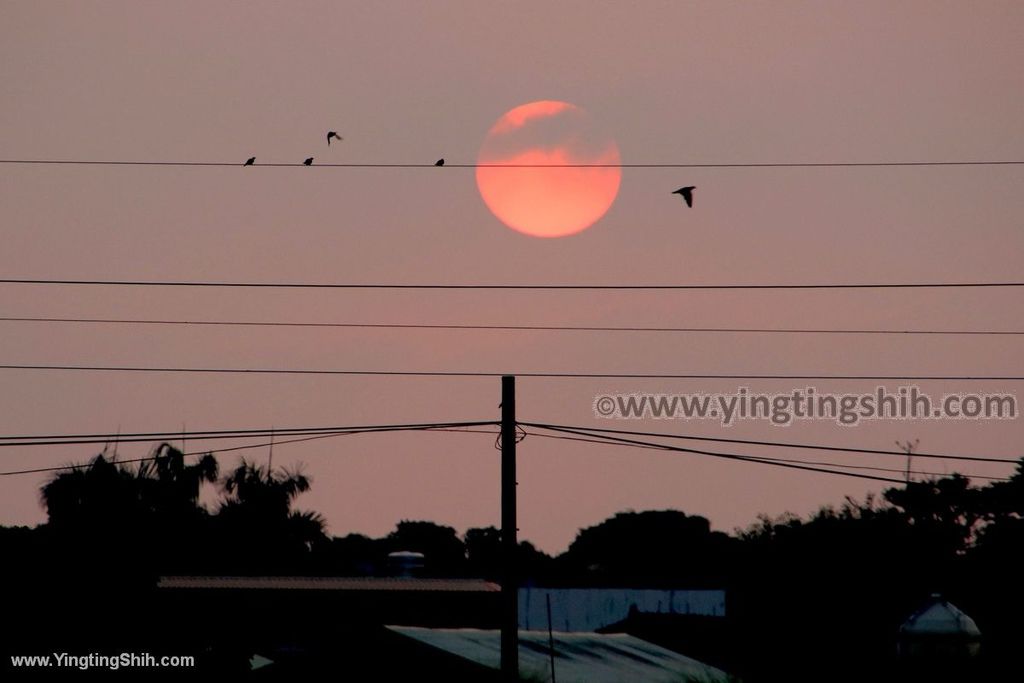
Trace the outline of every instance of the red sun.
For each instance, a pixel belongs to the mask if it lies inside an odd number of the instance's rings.
[[[613,139],[597,129],[587,112],[576,106],[562,101],[538,101],[519,106],[505,113],[489,131],[479,152],[476,179],[481,196],[492,213],[507,226],[525,234],[538,237],[561,237],[581,232],[605,215],[617,196],[621,177],[619,150]],[[602,165],[597,167],[564,167],[567,165]]]

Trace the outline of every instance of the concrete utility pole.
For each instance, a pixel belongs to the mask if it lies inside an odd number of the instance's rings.
[[[508,682],[519,681],[518,652],[518,602],[516,476],[516,441],[515,376],[502,376],[501,431],[501,524],[502,571],[501,594],[502,611],[501,618],[501,669],[503,678]]]

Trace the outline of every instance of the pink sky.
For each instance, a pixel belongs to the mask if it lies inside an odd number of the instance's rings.
[[[548,98],[581,105],[615,137],[624,163],[806,162],[1024,159],[1024,6],[1016,2],[891,2],[744,2],[528,3],[25,2],[0,5],[0,158],[297,162],[311,155],[323,162],[473,163],[493,121],[515,105]],[[485,209],[470,169],[217,168],[0,165],[0,273],[2,277],[354,282],[537,283],[779,283],[1019,280],[1024,260],[1024,167],[720,169],[625,169],[616,203],[596,226],[572,238],[532,239],[506,228]],[[1023,374],[1021,337],[885,337],[72,326],[0,322],[1,362],[361,369],[680,373]],[[1024,329],[1020,290],[737,292],[563,292],[213,291],[0,286],[0,315],[12,316],[145,317],[360,322],[697,326]],[[0,370],[0,435],[384,423],[498,418],[499,379],[81,374]],[[720,530],[747,525],[760,513],[800,512],[880,488],[869,482],[684,456],[528,438],[520,447],[520,534],[549,552],[563,551],[578,529],[625,509],[674,508],[708,516]],[[347,437],[275,449],[274,463],[304,462],[315,483],[300,505],[325,513],[332,533],[386,534],[401,519],[428,519],[464,529],[499,523],[498,455],[486,435],[407,434]],[[843,429],[829,422],[793,426],[633,423],[618,426],[741,438],[801,441],[886,449],[896,440],[920,438],[922,450],[1004,457],[1024,455],[1021,419],[1002,422],[884,422]],[[598,391],[736,391],[738,382],[521,379],[518,402],[522,420],[600,426],[590,406]],[[0,524],[35,524],[45,518],[37,498],[42,475],[0,478]],[[56,465],[95,454],[79,449],[3,449],[3,470]],[[1021,391],[1019,383],[929,383],[929,391]],[[827,382],[819,391],[870,391],[871,382]],[[682,185],[699,186],[693,210],[668,193]],[[749,382],[753,390],[787,391],[806,383]],[[1012,468],[971,464],[967,471],[1005,476]],[[139,445],[120,449],[125,458],[146,455]],[[327,129],[346,138],[328,149]]]

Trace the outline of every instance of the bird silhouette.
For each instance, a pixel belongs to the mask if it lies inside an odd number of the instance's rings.
[[[327,134],[327,142],[330,147],[332,137],[340,141],[344,139],[338,135],[336,131],[329,131]]]
[[[313,162],[314,159],[315,158],[311,157],[306,159],[303,163],[303,164],[307,166],[311,166]]]
[[[680,194],[685,201],[688,207],[692,207],[693,203],[693,198],[692,191],[696,189],[696,186],[686,186],[672,192],[672,194]]]
[[[437,166],[444,166],[445,162],[444,158],[441,158],[436,161],[434,165]]]
[[[249,157],[244,164],[246,166],[253,166],[256,158],[254,157]]]

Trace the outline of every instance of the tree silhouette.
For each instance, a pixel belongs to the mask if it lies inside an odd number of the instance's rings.
[[[1021,519],[1024,515],[1024,457],[1017,464],[1015,473],[1006,481],[996,481],[981,489],[978,494],[982,511],[986,520],[993,521],[1004,519]]]
[[[142,511],[140,497],[131,485],[134,475],[122,469],[102,455],[97,455],[85,466],[73,467],[55,474],[41,489],[41,500],[47,512],[49,524],[54,528],[69,529],[92,527],[99,528],[114,522],[135,520]]]
[[[565,571],[590,583],[636,586],[653,585],[677,587],[683,583],[692,587],[721,582],[714,578],[723,572],[733,541],[724,533],[711,531],[709,522],[705,517],[687,515],[675,510],[620,513],[598,525],[581,530],[565,554],[559,559]]]
[[[342,537],[333,537],[315,547],[315,558],[317,573],[350,576],[370,576],[385,572],[387,551],[383,540],[371,538],[361,534],[352,533]]]
[[[904,513],[909,524],[920,534],[928,535],[936,550],[946,553],[962,554],[973,540],[977,526],[982,517],[979,490],[970,487],[969,479],[957,473],[948,477],[917,482],[908,482],[905,487],[888,489],[883,494],[886,500]]]
[[[58,472],[41,488],[41,500],[47,511],[50,525],[61,528],[102,527],[113,524],[122,528],[126,525],[145,527],[150,531],[192,519],[204,513],[198,501],[202,483],[216,481],[218,467],[216,459],[208,453],[192,464],[186,463],[182,452],[165,443],[154,450],[152,459],[147,459],[133,468],[98,455],[85,466],[74,467]]]
[[[144,461],[138,468],[138,478],[155,483],[150,489],[149,502],[157,513],[171,516],[191,515],[200,510],[199,499],[201,488],[204,483],[213,483],[217,481],[219,468],[216,458],[211,454],[206,454],[192,464],[185,463],[185,453],[164,442],[157,449],[153,460]]]
[[[424,574],[438,576],[456,576],[464,574],[466,567],[466,556],[465,547],[453,528],[425,521],[412,521],[404,520],[399,522],[395,529],[385,540],[388,552],[410,551],[423,553],[425,558]]]
[[[467,558],[467,571],[470,576],[492,580],[500,580],[502,575],[503,551],[501,544],[501,531],[491,526],[484,528],[470,528],[464,536]],[[528,541],[520,541],[518,546],[517,560],[521,583],[526,585],[556,579],[553,559],[545,553],[537,549]]]
[[[318,513],[292,510],[292,504],[298,496],[309,490],[312,481],[298,467],[294,469],[281,468],[271,470],[243,459],[240,465],[222,478],[220,485],[223,497],[216,516],[222,561],[235,570],[247,573],[294,571],[304,571],[310,568],[309,556],[313,547],[326,541],[324,518]]]
[[[68,567],[74,567],[73,575],[60,580],[89,586],[94,592],[140,589],[154,584],[158,575],[190,570],[202,565],[209,543],[209,514],[199,503],[201,485],[216,480],[217,461],[209,454],[187,464],[183,453],[167,444],[162,444],[152,451],[152,457],[136,465],[121,464],[100,453],[86,464],[59,471],[41,488],[40,496],[49,520],[40,531],[47,558],[46,572],[59,575]]]
[[[483,528],[472,528],[467,530],[464,536],[464,540],[467,556],[467,569],[470,575],[490,579],[497,579],[501,577],[502,558],[501,535],[500,530],[493,526]]]

